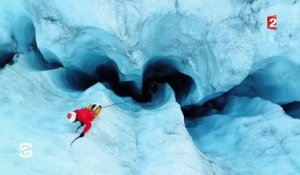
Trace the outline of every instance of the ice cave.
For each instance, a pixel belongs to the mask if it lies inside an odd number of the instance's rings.
[[[28,0],[0,0],[0,102],[0,175],[7,175],[159,175],[300,175],[300,83],[299,79],[300,69],[300,2],[296,0],[95,0],[52,0],[48,1]],[[70,146],[70,142],[79,135],[75,131],[79,124],[69,123],[66,116],[71,111],[85,107],[92,103],[107,107],[102,109],[99,117],[93,121],[91,129]],[[277,30],[268,28],[268,17],[276,15]]]

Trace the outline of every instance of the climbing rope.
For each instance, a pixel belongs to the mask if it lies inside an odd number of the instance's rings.
[[[103,107],[101,108],[106,108],[114,105],[118,105],[126,103],[132,101],[130,100],[122,102],[118,103],[114,103]]]

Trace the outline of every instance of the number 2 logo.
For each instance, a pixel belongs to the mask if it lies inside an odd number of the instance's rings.
[[[275,15],[271,16],[268,16],[267,19],[267,28],[272,30],[276,30],[277,28],[277,16]]]

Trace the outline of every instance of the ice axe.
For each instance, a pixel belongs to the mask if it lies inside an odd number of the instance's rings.
[[[81,137],[82,136],[79,136],[75,138],[70,144],[71,147],[72,145],[75,141]]]

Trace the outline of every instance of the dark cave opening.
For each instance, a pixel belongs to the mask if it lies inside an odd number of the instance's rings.
[[[179,102],[187,96],[191,89],[194,84],[192,78],[180,72],[175,68],[174,64],[172,64],[167,60],[158,60],[160,61],[153,62],[147,65],[145,70],[143,74],[143,78],[142,89],[139,89],[133,81],[121,81],[119,75],[119,71],[117,65],[113,62],[108,62],[103,64],[98,67],[96,73],[98,77],[98,81],[102,83],[116,94],[123,97],[132,97],[136,102],[143,103],[147,103],[153,101],[153,97],[158,93],[158,89],[166,83],[168,83],[175,92],[177,102]]]
[[[69,87],[79,90],[84,90],[90,87],[98,82],[102,83],[105,87],[113,91],[117,95],[123,97],[132,97],[136,102],[141,103],[150,103],[154,100],[154,96],[157,98],[161,98],[164,94],[159,92],[159,88],[163,87],[163,85],[167,83],[174,90],[176,99],[179,103],[189,94],[191,90],[194,85],[194,82],[192,78],[178,71],[174,64],[167,60],[161,60],[153,62],[147,65],[143,75],[142,89],[138,88],[134,81],[121,81],[120,77],[120,73],[117,65],[113,61],[109,60],[105,63],[104,63],[97,67],[94,75],[88,75],[79,70],[71,69],[66,70],[66,76],[68,83]]]
[[[2,53],[0,56],[0,68],[2,68],[6,66],[8,63],[9,65],[13,64],[14,60],[13,62],[13,58],[15,54],[13,53]]]
[[[290,116],[294,118],[300,119],[300,102],[296,101],[295,102],[291,102],[286,104],[282,104],[281,106],[286,113]]]
[[[139,90],[133,81],[121,81],[119,75],[119,70],[116,64],[117,63],[115,63],[111,61],[107,61],[109,62],[100,65],[96,70],[97,80],[101,83],[107,88],[111,90],[116,94],[119,96],[124,97],[132,97],[134,100],[139,102],[140,96]]]
[[[75,69],[69,68],[65,68],[64,70],[64,74],[66,81],[66,83],[65,84],[70,88],[77,90],[83,91],[94,85],[97,81],[96,79],[88,75],[81,71]]]
[[[228,94],[226,93],[215,98],[211,99],[200,105],[190,105],[182,107],[181,109],[186,119],[192,119],[210,115],[215,114],[221,112],[224,108],[227,102],[228,98]]]
[[[153,61],[147,65],[143,74],[143,85],[142,89],[143,99],[145,101],[152,101],[154,96],[158,91],[159,87],[166,83],[169,84],[174,91],[175,93],[176,101],[180,104],[188,95],[191,91],[194,85],[194,83],[193,79],[189,76],[185,74],[180,72],[172,61],[167,59],[158,59],[157,61]]]

